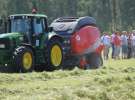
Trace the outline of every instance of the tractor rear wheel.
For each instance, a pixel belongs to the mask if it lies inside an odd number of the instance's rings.
[[[32,50],[29,48],[24,46],[20,46],[22,47],[17,48],[14,53],[14,57],[13,55],[14,59],[14,60],[16,67],[15,65],[15,70],[16,72],[20,72],[25,73],[26,72],[30,72],[34,69],[34,65],[35,61],[34,63],[34,58]]]
[[[48,53],[47,60],[48,70],[50,70],[50,71],[62,68],[63,60],[63,52],[61,43],[57,40],[51,40],[48,45],[48,49],[47,47]]]

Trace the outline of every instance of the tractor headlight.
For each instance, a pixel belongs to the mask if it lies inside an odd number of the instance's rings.
[[[5,48],[6,47],[5,44],[0,44],[0,48]]]
[[[0,49],[6,49],[4,48],[9,49],[10,49],[10,43],[11,45],[10,40],[9,38],[0,38]]]

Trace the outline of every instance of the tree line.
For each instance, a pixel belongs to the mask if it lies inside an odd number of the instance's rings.
[[[48,17],[49,22],[53,21],[56,18],[64,16],[90,16],[94,17],[97,21],[98,26],[99,26],[102,31],[106,31],[125,30],[129,30],[134,29],[135,25],[135,1],[133,0],[0,0],[0,16],[3,17],[7,16],[11,14],[27,13],[31,13],[31,11],[33,7],[37,7],[39,13],[46,14]]]

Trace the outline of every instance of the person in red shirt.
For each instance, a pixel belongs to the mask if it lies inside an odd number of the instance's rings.
[[[114,42],[114,59],[120,59],[120,53],[121,45],[121,41],[120,32],[116,32],[115,35],[113,42]]]

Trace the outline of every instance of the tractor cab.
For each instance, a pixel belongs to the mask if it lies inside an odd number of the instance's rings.
[[[34,46],[39,46],[40,39],[45,32],[47,32],[48,28],[47,30],[47,25],[46,16],[44,15],[28,14],[15,14],[17,15],[12,15],[8,17],[8,20],[6,26],[6,33],[18,33],[23,36],[24,40],[24,42]]]

